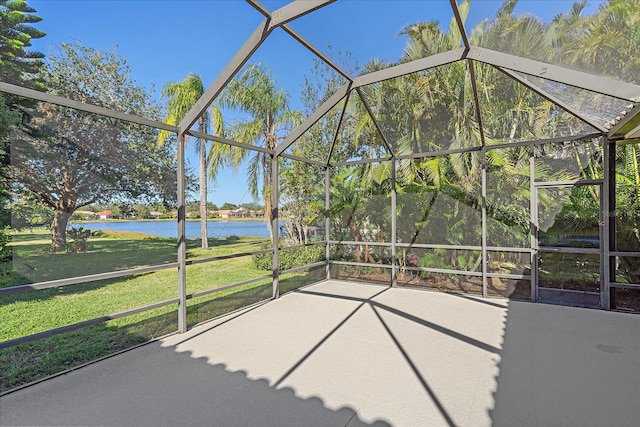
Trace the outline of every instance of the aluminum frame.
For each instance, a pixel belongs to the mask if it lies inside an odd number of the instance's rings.
[[[558,106],[568,113],[572,115],[591,127],[601,132],[606,132],[606,128],[602,125],[593,122],[583,116],[581,112],[578,111],[569,105],[550,94],[531,82],[512,71],[501,67],[494,67],[511,78],[519,82],[544,98]]]
[[[395,287],[397,267],[396,249],[407,246],[397,241],[395,172],[398,160],[445,155],[455,153],[481,151],[483,155],[482,186],[482,246],[438,245],[413,244],[407,247],[482,250],[482,272],[461,272],[423,267],[409,268],[417,270],[483,276],[483,296],[487,296],[487,277],[529,278],[525,275],[494,274],[487,271],[486,260],[488,251],[531,253],[531,300],[537,300],[537,253],[550,251],[537,245],[537,228],[532,225],[529,248],[503,248],[486,246],[486,151],[505,147],[530,146],[604,136],[607,131],[604,127],[585,118],[577,111],[520,76],[516,72],[635,102],[640,102],[640,86],[539,61],[471,45],[455,0],[449,0],[463,43],[463,47],[360,76],[353,77],[286,24],[336,1],[332,0],[295,1],[271,13],[256,0],[246,0],[266,18],[253,32],[223,70],[177,126],[1,82],[0,92],[11,94],[176,133],[178,138],[177,160],[178,164],[178,262],[161,265],[43,282],[0,289],[0,295],[71,285],[178,267],[177,298],[111,315],[89,320],[35,335],[49,336],[178,302],[178,331],[187,331],[186,303],[188,299],[206,295],[268,278],[273,279],[273,298],[279,295],[278,274],[325,265],[328,280],[331,265],[357,265],[392,269],[391,285]],[[188,135],[271,155],[273,182],[277,184],[279,176],[279,156],[325,167],[325,240],[313,244],[325,244],[326,261],[283,271],[279,270],[278,253],[280,249],[278,243],[278,201],[276,184],[272,202],[274,211],[272,249],[197,260],[186,260],[185,221],[185,140]],[[348,80],[333,95],[273,150],[255,146],[191,130],[192,126],[268,37],[278,27]],[[363,86],[452,63],[458,61],[467,61],[470,75],[482,146],[425,153],[417,153],[396,157],[389,141],[360,90]],[[475,62],[490,64],[600,132],[531,141],[486,145],[475,75]],[[392,161],[391,221],[392,225],[391,242],[338,242],[330,239],[330,179],[332,166]],[[386,158],[331,163],[332,149],[325,163],[286,154],[286,150],[329,111],[340,103],[344,102],[339,128],[349,99],[354,89],[365,106],[390,156]],[[223,287],[191,294],[186,294],[186,266],[260,253],[273,252],[273,274]],[[603,180],[537,183],[533,180],[535,156],[532,149],[530,155],[530,212],[532,224],[537,224],[537,188],[556,185],[601,184],[601,210],[613,211],[615,207],[615,187],[611,187],[615,176],[614,141],[623,130],[635,123],[638,114],[626,116],[610,130],[604,144],[605,157],[610,161]],[[604,220],[601,248],[596,250],[571,250],[570,253],[597,253],[601,255],[602,278],[601,293],[602,308],[611,309],[610,292],[615,287],[640,289],[640,285],[615,283],[611,266],[617,256],[640,256],[637,252],[618,252],[612,244],[616,218],[609,217],[609,221]],[[356,244],[392,247],[392,265],[330,261],[330,246]],[[0,348],[7,348],[13,340],[0,343]]]
[[[3,92],[15,95],[74,109],[125,121],[164,130],[175,133],[179,133],[179,127],[170,125],[163,122],[149,119],[90,104],[73,100],[44,92],[37,91],[7,83],[0,81],[0,92]]]
[[[605,179],[581,179],[566,181],[535,181],[533,170],[530,176],[530,184],[533,191],[531,199],[536,201],[535,212],[535,221],[532,210],[532,225],[536,231],[536,237],[535,242],[536,246],[535,255],[535,272],[533,270],[534,266],[532,263],[532,286],[535,286],[536,301],[540,299],[538,291],[542,290],[546,293],[557,293],[594,294],[587,291],[577,291],[545,287],[540,287],[538,269],[538,256],[542,253],[560,253],[580,255],[599,255],[599,272],[600,278],[599,307],[610,310],[609,290],[610,286],[608,247],[608,226],[603,219],[603,210],[608,204],[605,198],[608,192]],[[599,232],[600,248],[570,248],[546,246],[540,246],[537,226],[538,222],[538,206],[537,189],[565,187],[572,188],[578,186],[590,186],[599,186],[599,203],[600,207]],[[605,159],[609,159],[609,149],[606,140],[603,146],[603,154]],[[531,153],[535,164],[535,154],[532,148]],[[607,166],[604,173],[607,174]]]
[[[115,278],[123,277],[175,268],[179,266],[178,262],[163,264],[145,267],[101,273],[90,275],[39,282],[35,284],[29,284],[0,288],[0,295],[6,295],[19,293],[29,291],[48,289],[56,287],[76,285]]]
[[[177,192],[178,216],[178,229],[177,236],[178,246],[177,250],[178,254],[178,275],[177,292],[179,300],[178,319],[178,330],[181,334],[187,331],[187,308],[186,297],[187,293],[186,260],[186,206],[185,195],[186,191],[185,152],[186,139],[184,134],[179,131],[178,136],[177,162],[178,162]]]
[[[576,70],[561,66],[521,57],[485,48],[474,46],[469,49],[467,58],[499,67],[566,84],[593,92],[635,102],[640,102],[640,86]]]
[[[177,303],[179,303],[179,298],[167,300],[128,310],[87,320],[37,333],[10,340],[0,342],[0,350],[42,339],[47,338],[64,333],[107,322],[108,321],[136,314]]]
[[[265,275],[230,284],[206,290],[193,293],[187,295],[187,299],[197,298],[217,293],[223,291],[243,286],[264,280],[272,279],[274,277],[271,275]]]

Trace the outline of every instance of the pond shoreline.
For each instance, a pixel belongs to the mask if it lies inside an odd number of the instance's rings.
[[[178,230],[178,221],[170,219],[150,220],[107,220],[73,221],[69,223],[68,228],[82,228],[93,231],[101,230],[115,233],[124,232],[142,233],[151,236],[173,238],[177,238]],[[226,238],[230,236],[239,236],[269,237],[269,230],[266,221],[253,219],[245,219],[237,220],[214,220],[207,221],[207,234],[209,238]],[[186,221],[186,239],[201,238],[200,220]]]
[[[83,220],[75,220],[69,221],[69,225],[87,223],[93,223],[112,222],[114,223],[121,222],[177,222],[177,218],[157,218],[159,219],[148,218],[144,219],[105,219]],[[262,222],[266,223],[265,218],[208,218],[206,222]],[[200,219],[186,219],[185,222],[200,222]]]

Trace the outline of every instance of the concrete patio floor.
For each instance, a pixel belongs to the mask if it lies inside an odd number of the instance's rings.
[[[185,335],[175,335],[0,397],[0,425],[173,426],[450,426],[640,426],[640,316],[532,303],[476,298],[329,280],[289,294],[277,300],[194,328]]]

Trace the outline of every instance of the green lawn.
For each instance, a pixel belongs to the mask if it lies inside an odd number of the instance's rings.
[[[177,270],[171,269],[120,278],[0,296],[0,342],[177,297]],[[177,330],[177,306],[173,305],[110,321],[94,326],[6,349],[0,351],[0,392],[96,359]],[[15,234],[13,244],[14,254],[13,263],[1,265],[0,287],[4,287],[174,262],[177,260],[175,240],[132,234],[114,236],[104,233],[89,240],[90,252],[75,254],[53,254],[47,251],[50,244],[45,231]],[[188,300],[187,309],[189,326],[272,297],[272,284],[269,278],[251,284]],[[255,267],[250,256],[187,266],[187,290],[190,294],[270,274]],[[210,250],[202,251],[198,240],[187,241],[188,260],[253,251],[262,247],[266,239],[244,237],[231,239],[210,239]],[[315,282],[323,277],[323,268],[281,276],[281,293]]]

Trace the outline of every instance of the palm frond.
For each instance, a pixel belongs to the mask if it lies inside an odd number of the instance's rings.
[[[449,36],[451,39],[451,43],[452,47],[461,46],[462,44],[462,34],[454,17],[451,18],[449,29]],[[464,0],[458,4],[458,9],[461,17],[462,25],[465,25],[469,12],[470,8],[470,0]]]
[[[247,171],[247,183],[249,191],[254,200],[259,199],[260,191],[260,180],[264,172],[262,167],[264,154],[259,152],[255,152],[248,163],[246,173]]]
[[[225,133],[230,139],[247,144],[254,145],[258,145],[263,138],[264,134],[263,124],[259,117],[251,121],[239,122],[237,121],[233,123],[225,129]]]

